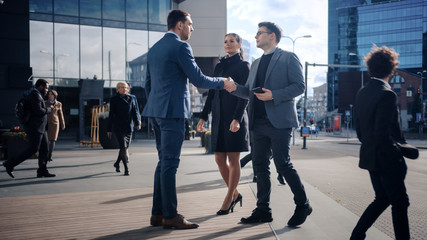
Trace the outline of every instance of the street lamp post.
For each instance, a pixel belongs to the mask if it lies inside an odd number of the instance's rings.
[[[297,39],[302,38],[309,38],[313,37],[311,35],[307,35],[299,36],[295,38],[292,38],[289,36],[282,35],[282,37],[290,39],[292,42],[293,48],[292,52],[295,52],[295,43]],[[306,116],[301,113],[301,123],[304,123],[304,126],[306,126],[305,122],[305,118]],[[295,145],[295,128],[293,131],[293,145]],[[304,102],[304,106],[306,106],[306,101],[307,101],[306,97],[306,93],[305,95]],[[306,149],[305,146],[306,137],[304,137],[304,144],[303,149]],[[307,85],[306,87],[306,92],[307,90]]]
[[[294,49],[296,40],[300,38],[309,38],[313,37],[310,35],[306,35],[297,37],[294,39],[289,36],[282,35],[282,37],[287,38],[291,40],[293,45],[293,52],[295,52]]]

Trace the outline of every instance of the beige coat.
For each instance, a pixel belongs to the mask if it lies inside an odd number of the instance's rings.
[[[47,132],[49,141],[56,141],[58,136],[60,124],[62,128],[65,128],[65,123],[63,115],[62,107],[62,103],[58,101],[56,101],[53,108],[51,113],[49,114],[48,115],[48,130]],[[51,106],[50,100],[46,100],[48,101],[45,101],[47,107]]]

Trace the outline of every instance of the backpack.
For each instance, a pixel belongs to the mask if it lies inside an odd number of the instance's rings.
[[[27,98],[29,94],[29,92],[25,92],[23,97],[19,99],[15,107],[15,112],[18,122],[23,125],[27,123],[29,123],[28,122],[30,118],[31,112],[28,105]]]

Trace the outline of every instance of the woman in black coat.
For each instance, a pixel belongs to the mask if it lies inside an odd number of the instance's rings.
[[[242,204],[242,196],[238,193],[237,188],[240,178],[240,152],[244,152],[248,151],[248,118],[246,109],[249,100],[242,99],[232,95],[224,90],[210,90],[199,122],[197,126],[198,131],[202,131],[204,123],[208,120],[208,116],[212,111],[212,128],[211,139],[212,148],[215,153],[215,159],[221,175],[228,187],[228,191],[221,207],[217,214],[224,215],[233,211],[234,206],[238,203]],[[225,36],[224,44],[224,48],[227,55],[219,60],[221,61],[215,66],[214,76],[219,77],[230,77],[236,82],[241,85],[245,85],[249,72],[249,63],[242,60],[241,43],[241,37],[234,33],[230,33]]]
[[[109,122],[107,128],[107,134],[110,138],[113,130],[119,144],[120,149],[117,160],[114,164],[115,169],[116,167],[116,172],[120,172],[120,161],[122,161],[125,169],[124,175],[129,175],[128,164],[128,148],[130,144],[133,131],[135,125],[138,131],[141,129],[141,119],[138,106],[137,100],[135,96],[129,94],[129,85],[125,82],[119,82],[116,87],[117,94],[111,98],[110,103],[109,118]]]

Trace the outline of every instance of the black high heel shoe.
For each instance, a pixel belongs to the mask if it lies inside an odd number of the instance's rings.
[[[234,207],[236,204],[237,203],[233,200],[230,205],[230,207],[226,210],[222,210],[220,209],[217,213],[217,215],[226,215],[230,213],[230,211],[232,212],[234,211]]]
[[[238,196],[234,201],[234,202],[236,206],[239,201],[240,203],[240,207],[242,207],[242,196],[239,192]]]

